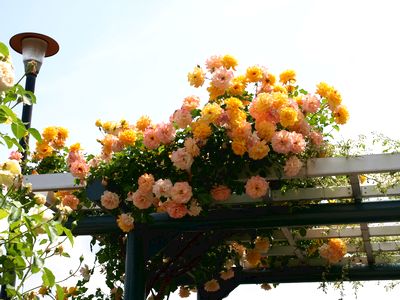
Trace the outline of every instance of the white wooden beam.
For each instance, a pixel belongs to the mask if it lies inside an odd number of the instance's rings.
[[[55,173],[53,174],[27,175],[23,179],[24,184],[32,184],[32,192],[46,191],[67,190],[80,189],[84,186],[75,184],[75,180],[73,176],[69,173]]]

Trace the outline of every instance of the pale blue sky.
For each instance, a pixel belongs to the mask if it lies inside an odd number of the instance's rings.
[[[6,42],[16,33],[32,31],[50,35],[59,42],[61,49],[57,55],[45,60],[37,81],[36,92],[38,103],[33,110],[33,126],[39,129],[52,125],[70,128],[70,143],[79,141],[88,152],[96,152],[100,149],[95,141],[99,136],[94,124],[96,119],[117,120],[124,118],[133,123],[143,113],[158,121],[167,120],[170,114],[180,106],[183,98],[192,94],[205,95],[200,91],[192,88],[187,84],[186,75],[197,64],[202,64],[210,55],[230,53],[239,60],[239,70],[254,64],[264,65],[276,74],[291,67],[297,71],[299,84],[308,90],[314,90],[316,82],[325,81],[335,86],[342,94],[351,114],[351,119],[338,136],[353,136],[375,130],[400,139],[398,128],[400,51],[399,38],[400,20],[398,16],[400,5],[397,0],[365,1],[305,1],[229,0],[113,1],[78,1],[23,0],[3,2],[1,6],[2,16],[0,40]],[[283,285],[275,291],[267,293],[254,292],[254,299],[280,299],[288,292],[300,299],[338,299],[338,294],[330,298],[317,293],[316,288],[309,289],[309,284],[287,288]],[[17,77],[22,74],[21,57],[12,51]],[[378,290],[380,299],[393,299],[380,287],[371,289],[363,299],[370,299],[371,291]],[[238,299],[248,296],[248,289],[240,289],[236,292]]]

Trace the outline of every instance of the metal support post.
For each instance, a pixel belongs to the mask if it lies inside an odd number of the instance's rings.
[[[21,120],[25,125],[26,129],[28,129],[31,127],[32,113],[32,105],[30,104],[23,104],[22,115]],[[33,93],[34,93],[35,89],[35,85],[37,74],[31,73],[27,73],[26,76],[25,90],[29,91]],[[23,154],[23,159],[24,161],[27,157],[27,150],[29,143],[29,135],[27,135],[20,140],[20,144],[24,151]]]
[[[145,291],[144,256],[144,246],[142,232],[136,228],[134,230],[128,233],[127,238],[125,266],[125,284],[124,299],[135,300],[142,300],[146,299]]]

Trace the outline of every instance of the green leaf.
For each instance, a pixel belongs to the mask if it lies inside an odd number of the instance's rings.
[[[5,57],[9,56],[9,52],[8,48],[4,43],[0,42],[0,54]]]
[[[6,210],[0,209],[0,220],[7,217],[9,214]]]
[[[36,140],[40,142],[42,139],[40,132],[37,129],[33,128],[29,128],[28,131]]]
[[[21,256],[15,256],[13,260],[16,268],[19,269],[24,269],[26,266],[26,264],[24,260]]]
[[[302,89],[300,89],[299,92],[305,95],[309,94],[308,93],[306,90]]]
[[[14,144],[13,139],[6,135],[5,135],[1,137],[3,138],[3,139],[6,143],[8,148],[11,148]]]
[[[57,239],[58,235],[57,231],[52,225],[52,224],[45,223],[44,225],[43,223],[46,232],[51,242],[53,242]]]
[[[50,287],[54,286],[55,282],[55,277],[51,270],[47,269],[49,268],[44,267],[43,270],[42,279],[44,287],[45,286]]]
[[[71,230],[68,230],[70,229],[64,227],[64,229],[63,229],[65,234],[68,238],[71,244],[72,247],[74,244],[74,238],[72,234]]]
[[[32,265],[31,270],[32,274],[35,274],[39,272],[40,270],[40,268],[35,265]]]
[[[21,217],[22,210],[21,208],[17,208],[13,206],[12,208],[11,206],[11,211],[9,217],[9,221],[14,222],[20,219]]]
[[[64,232],[64,228],[61,223],[56,223],[54,227],[56,229],[57,233],[58,236],[62,234]]]
[[[42,267],[43,269],[44,263],[44,259],[39,256],[37,256],[35,255],[33,264],[32,269],[32,273],[35,273],[39,272]],[[35,272],[34,272],[33,267],[35,267]]]
[[[25,126],[22,125],[17,123],[12,123],[11,128],[14,135],[17,139],[19,139],[23,138],[26,132],[26,130]]]
[[[39,245],[42,245],[48,243],[48,240],[46,239],[44,239],[40,241]]]
[[[33,92],[29,91],[25,91],[23,95],[23,100],[24,104],[27,104],[31,105],[36,103],[36,97]]]
[[[6,114],[4,115],[10,117],[13,122],[16,122],[17,118],[16,114],[8,107],[6,105],[2,105],[1,104],[0,109]]]
[[[56,292],[57,300],[63,300],[64,298],[64,290],[61,286],[57,284],[56,287]]]

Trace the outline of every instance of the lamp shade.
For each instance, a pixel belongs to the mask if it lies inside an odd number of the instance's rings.
[[[10,46],[17,52],[23,54],[23,60],[25,65],[25,69],[27,69],[27,65],[32,61],[36,62],[36,72],[38,72],[42,63],[43,63],[43,58],[51,56],[55,54],[59,51],[59,45],[55,40],[48,36],[41,34],[29,32],[25,33],[21,33],[14,36],[10,40]]]
[[[22,40],[22,49],[23,61],[25,62],[33,60],[41,64],[42,63],[45,56],[48,45],[47,42],[41,39],[35,38],[26,38]]]

